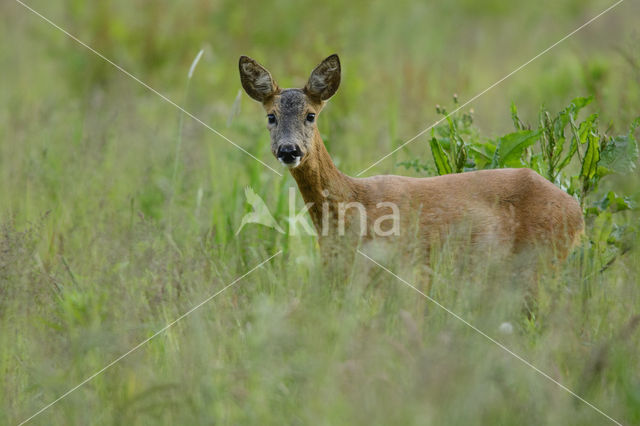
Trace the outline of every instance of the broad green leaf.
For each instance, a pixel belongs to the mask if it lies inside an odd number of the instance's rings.
[[[491,162],[494,155],[496,149],[495,145],[489,142],[483,143],[477,143],[469,144],[467,148],[468,148],[470,156],[475,161],[477,169],[484,169],[488,167]]]
[[[600,179],[601,178],[603,177],[614,173],[613,171],[607,168],[600,165],[600,164],[597,166],[596,173]]]
[[[562,153],[566,139],[564,130],[569,122],[574,128],[579,111],[587,105],[593,100],[593,97],[578,97],[573,99],[570,105],[559,113],[557,117],[553,121],[553,130],[555,138],[555,144],[553,152],[553,156],[556,161]],[[591,123],[588,118],[584,123]],[[570,153],[569,158],[574,154]],[[570,151],[575,148],[570,147]],[[566,157],[562,162],[566,161]]]
[[[582,144],[586,143],[588,136],[592,130],[596,133],[598,132],[597,127],[597,122],[598,114],[594,113],[589,116],[584,121],[580,123],[578,131],[580,143]]]
[[[618,196],[615,192],[609,191],[603,198],[594,204],[600,211],[604,211],[608,208],[613,213],[621,211],[628,210],[632,208],[632,204],[631,200],[627,197],[622,197]]]
[[[439,175],[450,174],[452,171],[452,167],[447,156],[445,152],[442,148],[437,139],[433,137],[430,142],[431,149],[433,158]]]
[[[451,140],[448,135],[447,137],[442,138],[438,138],[438,142],[442,148],[444,150],[448,152],[450,150],[451,146]]]
[[[590,134],[587,142],[588,146],[583,160],[581,171],[581,176],[590,179],[594,177],[596,173],[598,163],[600,159],[599,145],[597,136]]]
[[[573,111],[573,112],[577,114],[580,110],[589,104],[593,101],[593,96],[588,96],[590,97],[577,97],[572,100],[570,106],[572,107]]]
[[[471,151],[489,161],[492,159],[496,149],[495,145],[489,142],[481,143],[483,142],[480,142],[469,145],[468,147]]]
[[[454,136],[454,140],[456,144],[456,150],[452,153],[452,157],[455,168],[456,173],[462,171],[467,159],[467,155],[466,144],[459,134],[457,132]]]
[[[446,152],[449,152],[451,147],[451,141],[448,135],[445,137],[438,137],[437,140],[442,149]],[[432,137],[434,137],[433,134]]]
[[[578,112],[592,101],[594,97],[590,96],[588,97],[579,97],[572,100],[570,105],[560,112],[554,122],[553,131],[555,138],[555,145],[553,151],[554,164],[558,161],[561,154],[564,149],[564,145],[566,141],[564,130],[570,122],[571,123],[572,131],[575,126],[575,121],[578,116]],[[559,171],[567,165],[575,153],[578,147],[574,145],[573,139],[569,148],[569,152],[556,168]],[[593,118],[590,122],[588,117],[588,119],[580,125],[587,123],[590,128],[589,124],[593,124]],[[590,117],[593,117],[593,113]]]
[[[629,173],[635,169],[638,158],[638,148],[637,143],[631,134],[624,135],[612,137],[601,152],[601,159],[600,164],[613,172],[622,173]]]
[[[497,145],[492,162],[492,167],[521,167],[525,165],[521,158],[526,148],[534,144],[541,131],[523,130],[517,132],[511,133],[501,137],[497,140]]]
[[[575,126],[575,121],[577,118],[579,111],[587,105],[593,100],[593,97],[577,97],[572,100],[569,106],[559,113],[556,122],[555,120],[554,132],[558,142],[556,146],[557,151],[557,155],[562,151],[562,147],[565,139],[564,130],[569,123]]]
[[[578,141],[582,144],[584,144],[590,131],[595,128],[598,115],[599,114],[593,113],[577,126],[572,116],[570,121],[573,135],[569,149],[569,151],[563,160],[557,165],[557,170],[562,170],[567,166],[575,155],[578,149]]]

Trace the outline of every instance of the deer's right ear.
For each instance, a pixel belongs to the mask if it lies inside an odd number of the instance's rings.
[[[241,82],[244,89],[251,98],[263,103],[278,91],[278,87],[268,70],[267,70],[254,60],[246,56],[241,56],[239,60],[239,67]]]

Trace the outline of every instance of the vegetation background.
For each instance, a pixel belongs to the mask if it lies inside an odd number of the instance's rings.
[[[246,210],[244,188],[251,185],[284,227],[291,176],[271,172],[15,2],[0,3],[0,339],[0,424],[17,424],[278,250],[283,253],[31,421],[35,424],[599,424],[610,421],[369,262],[359,258],[347,282],[332,280],[319,263],[314,240],[250,224],[234,235]],[[447,105],[455,92],[463,103],[613,3],[603,0],[516,2],[505,0],[399,1],[132,1],[28,0],[28,4],[278,170],[271,155],[261,107],[240,92],[237,58],[246,53],[268,66],[282,87],[303,85],[312,67],[329,54],[339,52],[343,63],[343,85],[318,120],[330,153],[344,173],[355,174],[439,118],[434,105]],[[530,320],[521,311],[522,287],[497,264],[472,265],[464,253],[445,247],[433,256],[429,295],[519,354],[621,423],[640,424],[640,261],[634,242],[608,267],[594,250],[583,247],[564,265],[540,275],[539,309]],[[510,104],[517,104],[522,121],[536,123],[540,105],[557,112],[577,96],[594,96],[586,111],[599,111],[601,130],[623,135],[640,112],[640,3],[628,0],[474,102],[474,124],[489,138],[511,131]],[[430,162],[429,133],[367,173],[419,174],[397,164],[418,158]],[[638,200],[638,170],[610,178],[598,190],[601,195],[612,189]],[[416,265],[388,265],[410,283],[423,286],[425,271]],[[637,211],[629,209],[615,219],[622,225],[638,224]],[[188,81],[189,66],[202,48],[205,53]]]

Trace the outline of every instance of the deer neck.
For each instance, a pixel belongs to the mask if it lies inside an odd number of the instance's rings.
[[[333,162],[325,146],[317,129],[314,133],[314,139],[311,150],[300,165],[290,170],[291,174],[296,181],[305,203],[313,203],[309,210],[314,225],[318,228],[322,222],[323,203],[327,204],[330,212],[334,214],[338,211],[338,203],[353,201],[356,190],[354,180],[340,172]]]

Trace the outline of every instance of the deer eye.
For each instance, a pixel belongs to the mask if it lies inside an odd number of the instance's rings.
[[[268,123],[271,124],[276,124],[276,118],[274,114],[268,114],[267,117]]]
[[[308,113],[306,117],[306,121],[313,123],[315,119],[315,113]]]

